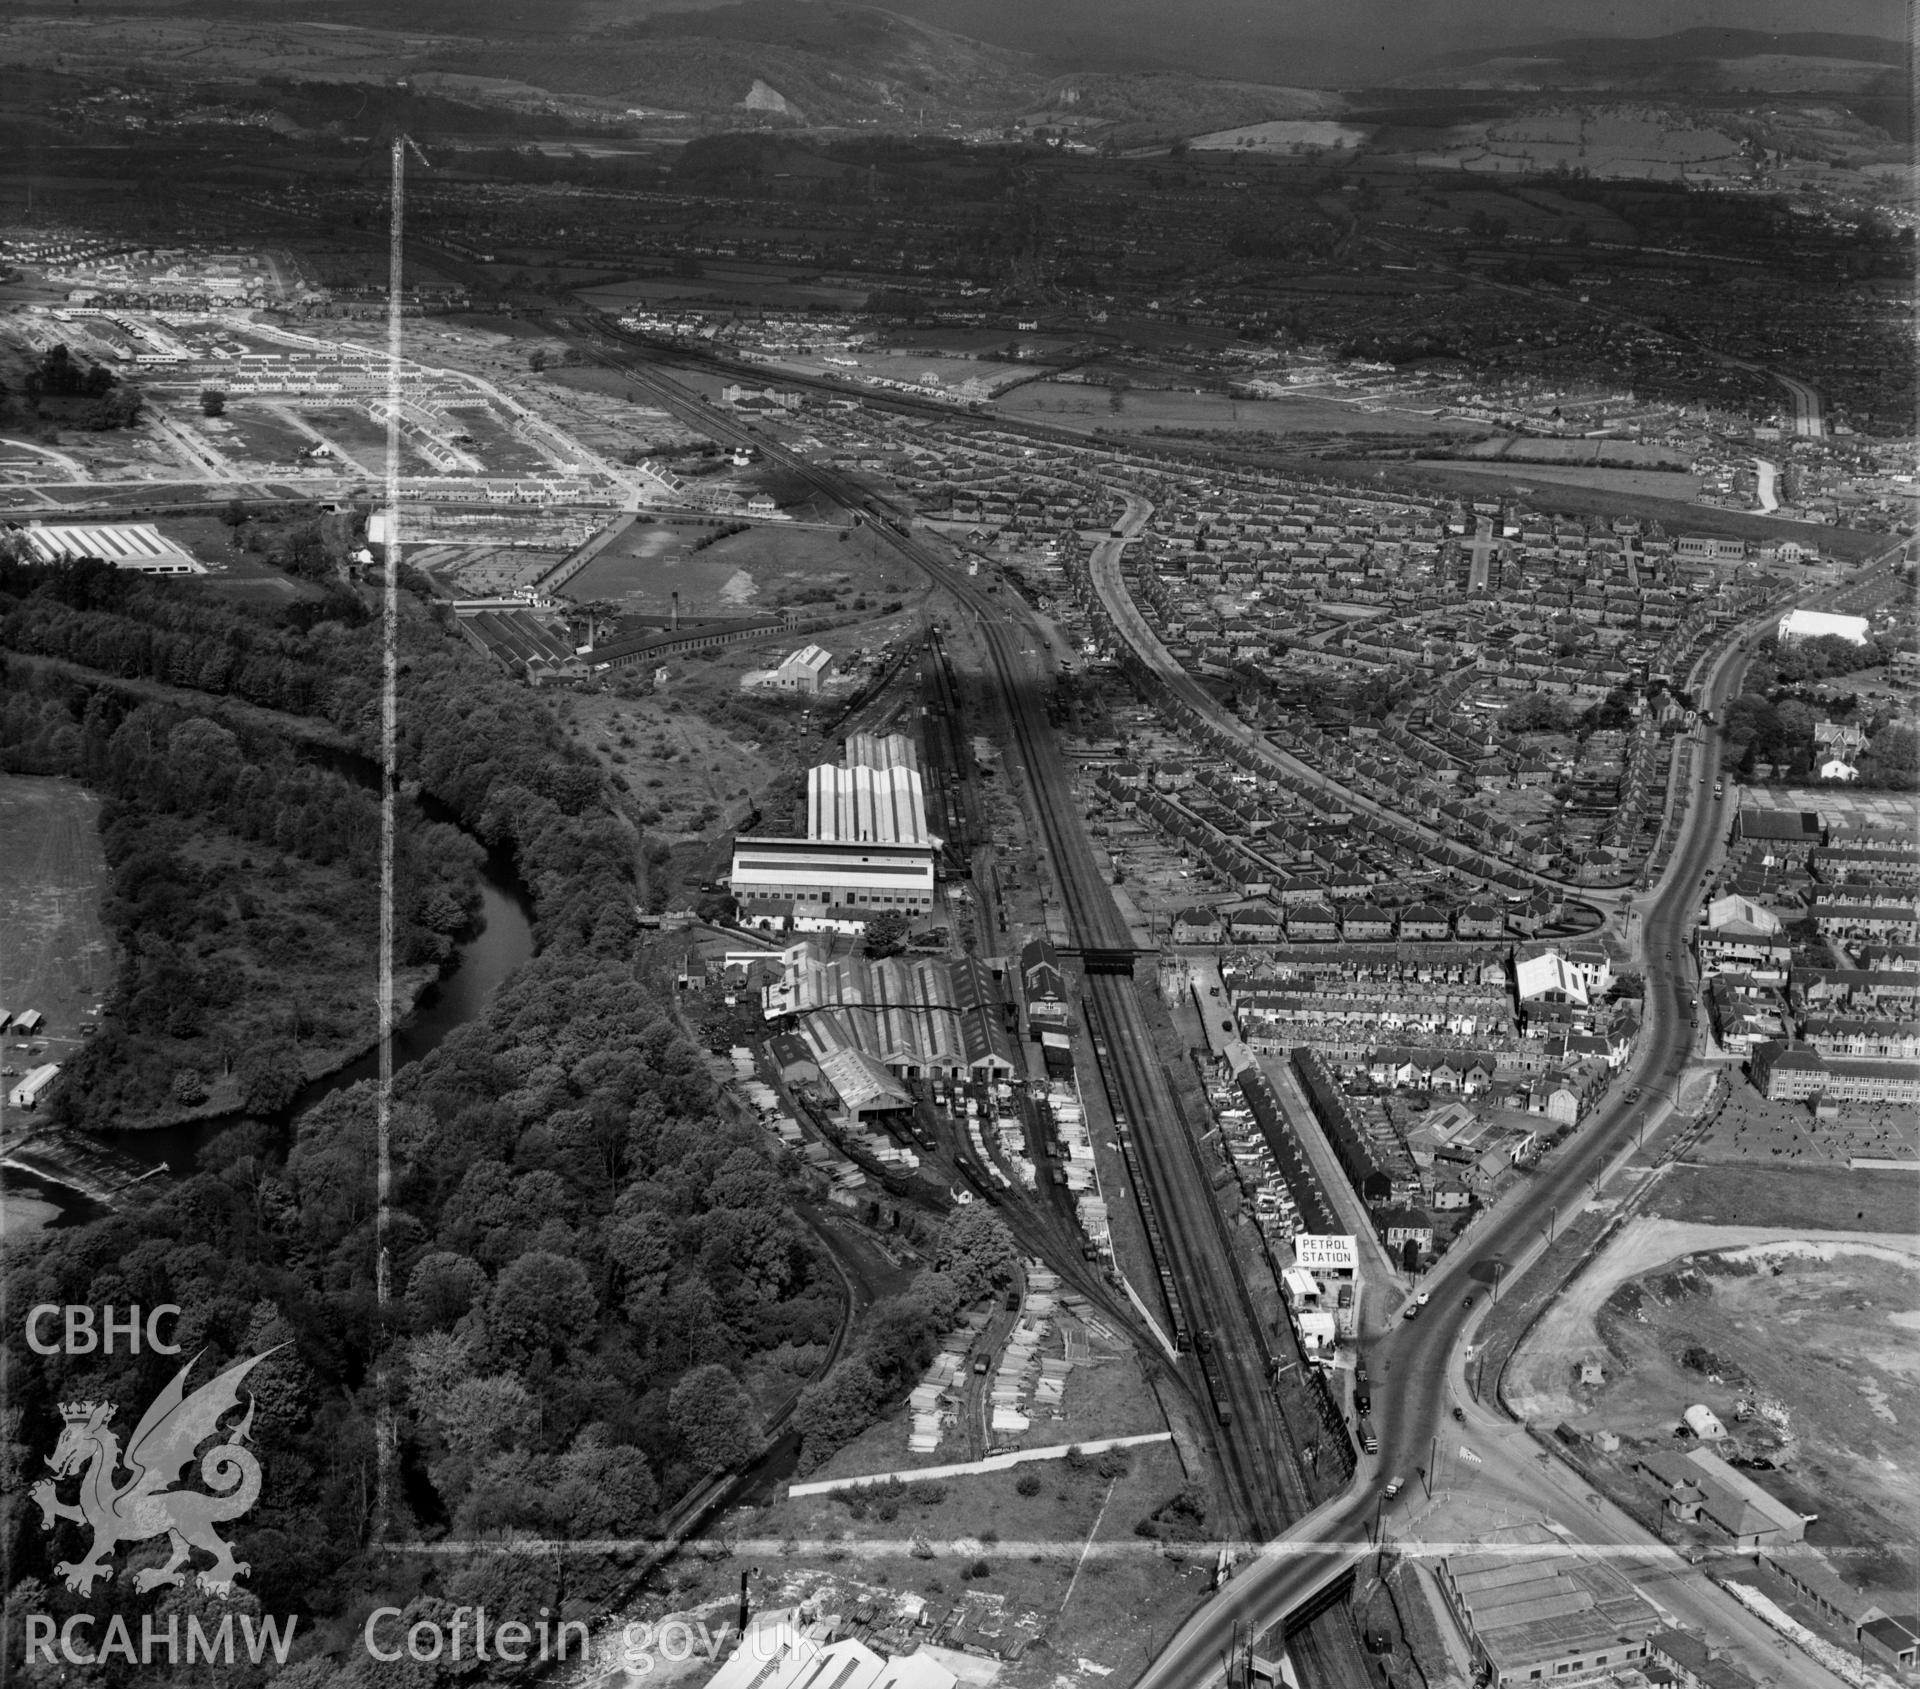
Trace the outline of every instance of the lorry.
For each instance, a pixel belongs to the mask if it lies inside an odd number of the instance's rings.
[[[1361,1448],[1367,1454],[1378,1453],[1378,1441],[1370,1415],[1362,1414],[1358,1422],[1357,1433]]]
[[[1355,1370],[1353,1389],[1353,1400],[1356,1413],[1363,1415],[1369,1414],[1371,1406],[1370,1379],[1365,1364],[1359,1364]]]

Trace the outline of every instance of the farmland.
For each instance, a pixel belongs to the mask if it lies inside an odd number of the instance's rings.
[[[1330,120],[1284,119],[1216,131],[1192,138],[1188,145],[1195,150],[1232,150],[1262,153],[1313,148],[1351,149],[1360,146],[1371,133],[1366,128]]]

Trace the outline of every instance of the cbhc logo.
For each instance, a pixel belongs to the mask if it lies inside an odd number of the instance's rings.
[[[98,1310],[102,1317],[96,1324],[95,1309],[89,1306],[42,1304],[31,1309],[24,1323],[28,1345],[36,1353],[77,1355],[94,1353],[113,1354],[116,1336],[127,1339],[125,1352],[136,1354],[141,1350],[143,1332],[148,1350],[169,1356],[180,1352],[179,1344],[162,1341],[158,1324],[164,1316],[177,1319],[181,1310],[176,1304],[161,1304],[150,1310],[142,1321],[142,1310],[136,1305],[118,1320],[111,1305]],[[41,1335],[42,1324],[55,1315],[60,1318],[59,1338],[51,1341]]]

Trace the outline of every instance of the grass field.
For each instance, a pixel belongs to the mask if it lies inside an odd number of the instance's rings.
[[[1826,1167],[1722,1166],[1679,1166],[1666,1175],[1649,1211],[1667,1218],[1717,1224],[1803,1226],[1812,1229],[1875,1232],[1912,1230],[1920,1194],[1920,1174],[1856,1171]]]
[[[365,411],[357,407],[339,405],[323,407],[298,407],[308,424],[338,448],[350,470],[355,466],[369,475],[385,474],[386,426],[377,422]],[[403,438],[401,444],[402,473],[407,475],[438,474],[438,470]]]
[[[77,783],[63,779],[0,774],[0,834],[8,843],[0,858],[0,1005],[13,1014],[37,1008],[46,1018],[45,1051],[37,1053],[18,1040],[6,1043],[6,1063],[23,1068],[40,1061],[59,1061],[81,1044],[80,1028],[91,1021],[86,1011],[102,998],[113,982],[113,950],[99,907],[107,871],[96,830],[100,801]]]
[[[1689,501],[1696,499],[1703,483],[1698,477],[1679,471],[1610,467],[1573,463],[1536,463],[1507,458],[1498,460],[1418,460],[1415,467],[1462,471],[1470,475],[1482,475],[1503,486],[1536,486],[1544,484],[1598,489],[1630,496]]]
[[[891,599],[918,589],[919,583],[889,549],[880,547],[861,529],[842,542],[837,531],[760,524],[693,552],[692,545],[715,530],[707,525],[641,521],[568,582],[566,594],[577,602],[602,599],[635,613],[669,613],[676,590],[682,614],[742,616],[789,604],[824,609],[838,600],[869,594]]]
[[[1292,150],[1297,147],[1351,149],[1359,147],[1372,132],[1367,128],[1328,120],[1282,119],[1247,125],[1193,137],[1188,144],[1195,150],[1231,150],[1261,153]]]
[[[1069,383],[1037,382],[1018,387],[996,403],[995,408],[1009,415],[1065,425],[1136,431],[1160,428],[1175,430],[1245,430],[1282,434],[1294,432],[1375,434],[1420,432],[1438,434],[1480,432],[1476,424],[1408,411],[1362,409],[1358,404],[1317,397],[1254,400],[1186,391],[1127,391],[1120,394],[1117,408],[1110,388]]]
[[[468,434],[475,443],[465,448],[481,459],[490,474],[503,475],[541,474],[552,471],[552,464],[543,453],[513,433],[491,411],[473,407],[446,412],[452,430]]]
[[[289,466],[299,460],[300,453],[314,442],[270,405],[245,399],[230,399],[221,421],[228,426],[212,436],[219,448],[232,457],[249,459],[257,463]]]

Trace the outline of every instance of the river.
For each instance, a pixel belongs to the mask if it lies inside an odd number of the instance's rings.
[[[507,858],[498,854],[487,857],[479,873],[482,903],[480,928],[458,946],[454,967],[425,994],[415,1012],[394,1033],[395,1070],[430,1052],[455,1028],[476,1017],[492,992],[533,954],[531,908]],[[212,1138],[249,1117],[234,1115],[157,1129],[90,1134],[101,1143],[148,1166],[168,1165],[177,1173],[190,1169],[200,1148]],[[51,1225],[83,1223],[104,1211],[99,1204],[11,1168],[0,1174],[0,1192],[53,1205],[60,1212]],[[371,1049],[348,1065],[305,1086],[282,1121],[269,1123],[287,1135],[300,1115],[333,1092],[378,1074],[378,1050]]]

